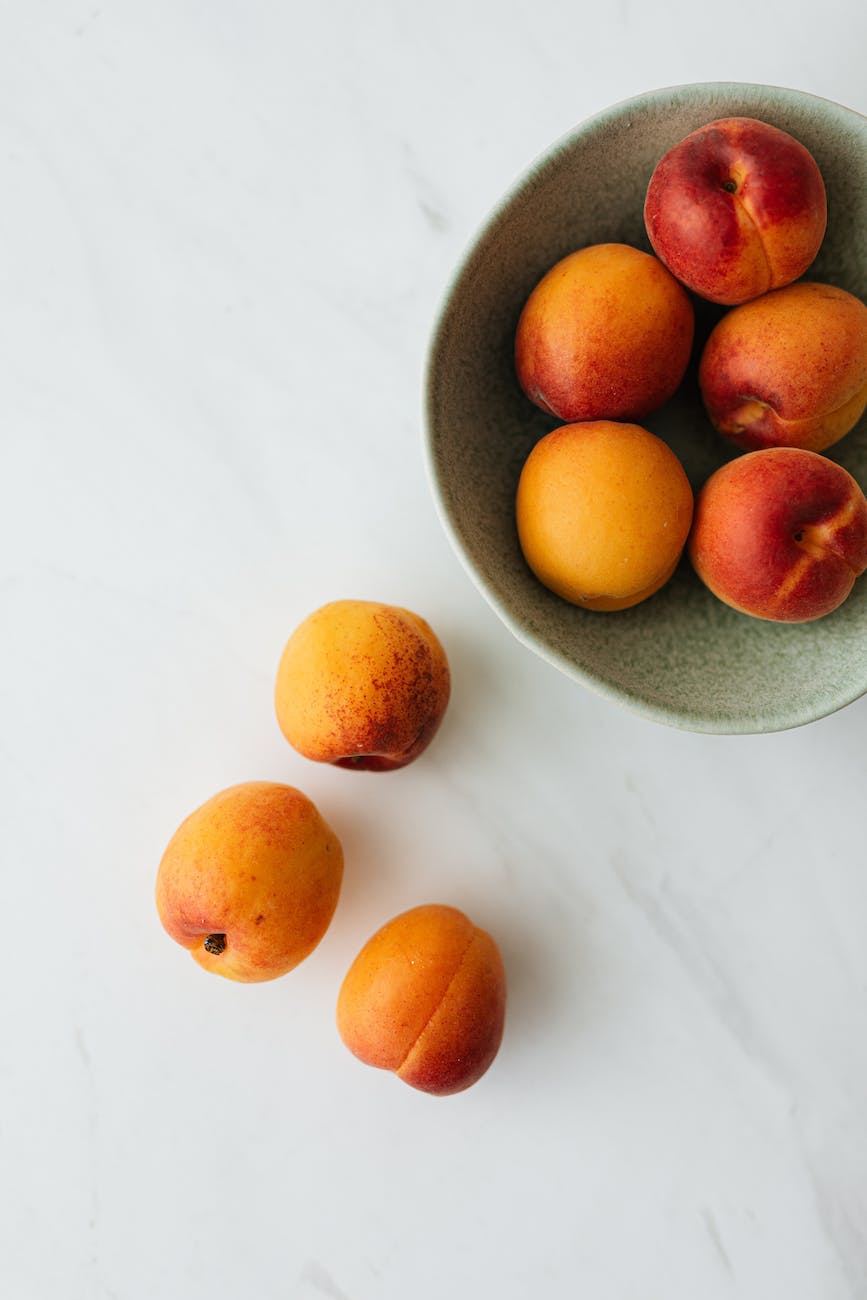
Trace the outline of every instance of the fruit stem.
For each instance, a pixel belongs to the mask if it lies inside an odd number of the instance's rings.
[[[226,934],[218,933],[207,935],[204,941],[204,946],[205,950],[214,955],[220,955],[226,949]]]

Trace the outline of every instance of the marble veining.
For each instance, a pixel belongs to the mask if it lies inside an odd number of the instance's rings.
[[[658,86],[732,79],[800,88],[865,113],[863,5],[792,0],[784,13],[733,0],[721,15],[692,5],[579,7],[561,0],[421,6],[250,2],[47,0],[0,8],[0,544],[4,990],[0,1005],[0,1292],[16,1300],[171,1300],[203,1291],[276,1300],[432,1300],[443,1295],[555,1300],[867,1300],[867,966],[863,807],[867,698],[807,728],[765,736],[690,735],[636,717],[561,674],[510,636],[457,561],[436,514],[422,444],[424,368],[438,307],[467,246],[513,180],[581,119]],[[342,900],[321,947],[286,979],[246,988],[207,977],[160,930],[152,899],[157,863],[180,819],[216,790],[245,779],[287,780],[312,797],[342,840],[347,866]],[[392,914],[429,900],[457,904],[498,938],[506,963],[510,997],[502,1052],[480,1085],[453,1099],[429,1099],[352,1059],[333,1027],[337,988],[361,944]],[[405,604],[430,620],[452,660],[453,701],[430,750],[404,772],[370,776],[309,764],[285,745],[272,714],[273,674],[289,631],[320,603],[347,595]]]

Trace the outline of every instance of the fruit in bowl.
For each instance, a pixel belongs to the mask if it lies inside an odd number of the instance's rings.
[[[672,280],[653,259],[624,244],[596,244],[564,257],[539,281],[520,314],[515,343],[516,372],[523,391],[544,411],[573,419],[537,442],[524,465],[517,490],[516,509],[520,548],[534,574],[554,593],[589,610],[624,610],[655,594],[672,576],[690,526],[693,497],[684,471],[670,449],[639,426],[608,419],[645,401],[648,412],[675,393],[683,376],[692,335]],[[825,234],[825,184],[810,152],[789,134],[759,120],[739,117],[714,121],[693,132],[665,155],[654,169],[643,208],[648,232],[659,254],[684,283],[719,302],[745,302],[726,315],[707,340],[700,368],[700,388],[709,417],[717,429],[743,450],[784,445],[821,451],[850,431],[867,406],[867,307],[851,294],[823,283],[788,283],[812,261]],[[777,584],[772,593],[735,607],[782,621],[812,619],[837,607],[850,589],[831,571],[843,533],[810,523],[795,577]],[[742,551],[747,531],[755,524],[757,555],[768,539],[759,536],[766,515],[774,512],[782,464],[750,472],[736,526]],[[793,501],[811,517],[817,507],[810,493]],[[722,494],[717,483],[706,494],[705,514]],[[819,548],[827,562],[808,582]]]
[[[699,296],[724,305],[739,304],[794,281],[806,271],[819,251],[826,229],[827,211],[824,181],[813,155],[792,135],[764,121],[740,116],[711,121],[688,135],[665,154],[653,170],[645,198],[644,215],[648,236],[655,252],[677,278]]]
[[[690,356],[694,327],[693,310],[687,294],[656,258],[626,244],[610,243],[585,247],[558,261],[534,288],[521,313],[515,338],[515,359],[518,378],[524,392],[538,407],[564,421],[639,419],[661,406],[675,392],[683,377]]]
[[[833,200],[830,220],[808,275],[867,299],[867,120],[856,112],[802,92],[758,85],[709,83],[660,89],[606,108],[550,148],[512,187],[471,246],[448,292],[431,344],[427,389],[427,450],[433,490],[447,534],[492,608],[524,645],[583,684],[650,719],[689,729],[729,734],[780,730],[822,717],[867,691],[867,583],[858,583],[829,623],[818,619],[793,630],[760,618],[744,618],[715,599],[683,564],[654,596],[613,619],[595,617],[551,592],[539,581],[524,557],[514,514],[518,481],[531,450],[555,423],[529,402],[515,375],[514,331],[533,288],[567,251],[613,241],[645,247],[644,209],[649,181],[660,160],[681,141],[712,122],[740,117],[760,121],[799,142],[810,153]],[[660,410],[636,421],[669,443],[697,491],[729,453],[707,417],[694,377],[690,374]],[[864,417],[833,453],[857,481],[867,485],[867,442]],[[702,327],[720,316],[710,304],[698,303]],[[748,290],[767,290],[767,281]]]
[[[520,546],[529,566],[544,585],[568,601],[587,609],[609,611],[628,608],[650,597],[672,576],[689,532],[693,508],[692,488],[680,463],[666,443],[638,425],[606,421],[564,424],[536,443],[521,472],[515,505]]]
[[[812,451],[795,448],[775,448],[751,452],[727,463],[711,476],[698,495],[688,550],[697,574],[716,596],[735,609],[761,619],[782,622],[804,622],[818,619],[838,608],[849,595],[857,577],[867,569],[867,501],[857,482],[838,464]]]
[[[867,306],[853,295],[834,286],[805,280],[765,295],[728,312],[713,330],[705,346],[699,370],[699,383],[707,412],[716,429],[737,447],[748,451],[773,446],[795,446],[819,452],[834,444],[855,426],[867,406]]]

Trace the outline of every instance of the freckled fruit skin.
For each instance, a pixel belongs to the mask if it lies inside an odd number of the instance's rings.
[[[600,244],[583,248],[561,260],[543,278],[530,295],[520,317],[516,333],[515,358],[518,379],[526,396],[543,410],[565,421],[638,419],[661,406],[677,389],[690,358],[695,320],[689,296],[656,258],[625,244]]]
[[[710,334],[700,363],[699,382],[707,412],[716,429],[734,445],[745,450],[787,445],[820,452],[835,443],[853,428],[867,407],[867,306],[851,294],[834,286],[804,281],[765,295],[728,312]]]
[[[395,1072],[401,1080],[420,1090],[441,1096],[468,1089],[484,1074],[495,1057],[502,1039],[506,997],[505,974],[499,949],[489,934],[477,927],[458,909],[429,903],[392,918],[368,941],[353,963],[341,987],[337,1008],[338,1031],[347,1047],[364,1063]]]
[[[157,910],[164,928],[205,970],[242,982],[263,982],[289,972],[316,947],[329,925],[338,899],[344,868],[340,842],[309,799],[293,787],[269,782],[251,782],[224,789],[187,817],[171,839],[160,864],[156,887]]]
[[[641,426],[607,421],[573,423],[554,430],[536,443],[521,472],[516,500],[516,516],[520,546],[531,569],[543,584],[569,602],[591,610],[610,611],[628,608],[653,595],[673,574],[690,530],[693,506],[692,488],[678,459],[666,444]]]
[[[859,485],[841,466],[812,451],[792,447],[754,451],[725,464],[710,477],[698,495],[689,553],[697,574],[718,598],[741,612],[770,621],[805,623],[832,612],[847,598],[857,577],[867,568],[867,502]]]
[[[375,602],[342,600],[325,605],[302,622],[289,639],[279,665],[275,690],[275,707],[280,728],[292,747],[311,760],[379,772],[407,766],[425,750],[440,725],[450,694],[450,672],[445,652],[429,625],[417,615],[405,609]]]
[[[827,218],[825,187],[819,168],[807,149],[786,132],[756,119],[736,117],[716,120],[696,130],[671,149],[657,164],[648,187],[644,212],[647,233],[656,254],[678,280],[701,297],[724,305],[739,304],[798,279],[814,260],[824,237]]]

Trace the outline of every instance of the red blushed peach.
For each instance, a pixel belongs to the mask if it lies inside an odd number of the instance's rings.
[[[742,612],[768,621],[805,622],[824,616],[838,607],[848,596],[856,579],[867,567],[867,502],[859,485],[841,466],[811,451],[793,448],[779,448],[752,452],[727,463],[710,477],[698,495],[688,552],[699,577],[720,600]]]
[[[711,333],[701,358],[699,381],[706,408],[715,428],[736,446],[749,451],[774,446],[795,446],[820,452],[840,439],[856,424],[867,406],[867,305],[841,288],[812,282],[801,282],[762,296],[727,313]]]
[[[661,406],[677,390],[690,357],[694,326],[693,310],[687,294],[656,258],[623,243],[588,246],[564,258],[543,277],[528,299],[518,323],[515,346],[516,370],[523,391],[536,405],[565,421],[636,420]]]
[[[338,1030],[347,1047],[364,1063],[395,1072],[403,1082],[428,1093],[444,1095],[462,1091],[477,1081],[493,1062],[502,1038],[505,1010],[505,975],[501,955],[494,940],[454,907],[426,904],[399,915],[382,927],[367,943],[353,962],[340,990],[337,1009]]]
[[[809,151],[788,133],[756,119],[738,117],[716,120],[691,133],[660,160],[652,175],[645,200],[645,224],[654,251],[677,279],[703,298],[726,305],[740,304],[768,291],[789,284],[805,272],[817,254],[826,230],[826,192],[819,168]]]
[[[321,607],[302,622],[287,642],[279,665],[275,689],[275,706],[280,729],[293,747],[309,759],[349,768],[384,771],[400,768],[415,760],[427,747],[440,726],[450,695],[450,673],[445,651],[426,620],[406,609],[370,601],[340,600]]]

